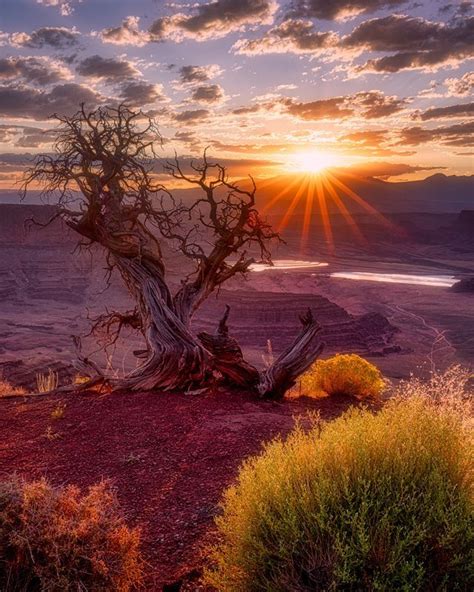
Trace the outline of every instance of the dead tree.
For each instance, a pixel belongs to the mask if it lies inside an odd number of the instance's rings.
[[[40,185],[44,193],[55,195],[59,201],[55,218],[60,218],[81,237],[81,244],[98,245],[104,249],[110,270],[118,270],[136,305],[135,310],[122,313],[114,311],[97,319],[97,325],[114,334],[126,325],[142,332],[146,348],[135,353],[144,361],[140,366],[115,384],[116,388],[178,390],[205,385],[216,373],[233,384],[254,390],[264,397],[281,397],[299,374],[309,367],[322,349],[317,337],[318,326],[310,313],[302,318],[303,328],[290,349],[277,359],[267,371],[262,373],[245,361],[238,343],[227,335],[227,312],[215,336],[204,334],[195,337],[190,328],[191,317],[207,297],[231,278],[247,272],[254,259],[249,253],[256,251],[260,260],[271,263],[270,244],[280,237],[260,216],[255,206],[256,185],[251,178],[251,189],[244,189],[230,181],[223,166],[210,162],[205,151],[201,162],[191,162],[190,173],[184,170],[177,158],[166,163],[165,169],[172,177],[197,189],[200,195],[190,203],[176,200],[164,186],[157,182],[153,169],[154,144],[161,141],[156,125],[142,113],[122,105],[118,107],[103,107],[87,112],[83,106],[74,116],[55,116],[59,123],[53,154],[39,155],[25,178],[24,193],[32,183]],[[163,241],[175,246],[192,265],[192,272],[183,278],[180,288],[173,294],[166,277],[166,264],[162,251]]]

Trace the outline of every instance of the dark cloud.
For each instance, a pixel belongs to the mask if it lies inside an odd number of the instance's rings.
[[[149,83],[144,81],[130,81],[120,86],[119,89],[120,96],[123,101],[132,106],[141,106],[161,101],[165,99],[161,85]]]
[[[103,79],[107,81],[115,81],[136,76],[139,72],[131,62],[118,58],[105,58],[97,54],[86,58],[79,63],[76,70],[80,75],[98,79]]]
[[[177,140],[185,142],[190,142],[195,140],[196,138],[194,132],[190,132],[188,131],[184,132],[180,131],[175,133],[174,138]]]
[[[16,140],[15,145],[24,148],[37,148],[43,145],[51,143],[55,138],[56,134],[55,130],[46,130],[42,128],[30,127],[24,127],[22,135]]]
[[[421,113],[417,113],[415,117],[424,121],[426,120],[435,119],[455,117],[469,117],[474,115],[474,103],[469,103],[465,104],[461,104],[435,108],[431,108]]]
[[[369,60],[357,71],[394,72],[407,69],[433,69],[449,62],[456,63],[474,54],[474,17],[446,24],[444,23],[428,21],[422,18],[402,15],[392,15],[387,17],[372,19],[362,23],[349,35],[341,42],[342,47],[381,52],[395,52],[391,55]]]
[[[192,14],[178,13],[172,16],[159,18],[148,28],[151,39],[155,41],[160,41],[170,38],[178,40],[182,38],[192,38],[199,40],[222,37],[234,31],[238,31],[247,26],[265,24],[271,22],[272,18],[278,7],[276,0],[214,0],[205,3],[195,4],[191,10]]]
[[[184,65],[179,70],[180,79],[183,84],[196,84],[206,82],[219,75],[222,71],[219,66],[215,65],[200,66],[190,65]]]
[[[389,116],[400,111],[405,107],[407,103],[406,99],[399,99],[394,96],[387,96],[383,93],[379,91],[368,91],[356,93],[349,102],[353,102],[363,108],[362,116],[366,119],[375,119]]]
[[[212,103],[216,103],[221,101],[224,97],[224,93],[222,87],[216,84],[211,85],[199,86],[195,88],[192,94],[192,100],[197,102]]]
[[[266,107],[262,104],[253,104],[255,105],[246,106],[237,108],[233,110],[232,109],[232,114],[237,115],[245,115],[254,113],[258,112]]]
[[[348,117],[354,113],[353,109],[348,107],[346,103],[346,97],[334,97],[336,98],[325,99],[308,102],[301,102],[291,99],[285,99],[281,100],[281,104],[285,107],[286,112],[301,119],[310,120],[314,120],[335,118],[339,119]]]
[[[234,51],[239,54],[250,55],[254,55],[270,53],[282,53],[289,52],[302,54],[323,52],[337,43],[337,36],[332,32],[320,32],[316,30],[314,25],[311,21],[298,19],[288,19],[276,27],[269,30],[264,36],[257,39],[242,39],[236,42],[233,47]]]
[[[70,48],[78,43],[79,33],[73,29],[69,29],[65,27],[42,27],[30,33],[14,33],[11,37],[12,44],[16,45],[38,49],[48,46],[57,49],[66,49]]]
[[[176,122],[183,123],[194,124],[207,119],[210,114],[209,110],[203,109],[198,109],[196,110],[188,110],[175,114],[174,118]]]
[[[366,92],[360,92],[353,95],[336,97],[309,102],[299,102],[293,99],[280,99],[280,104],[282,104],[286,112],[297,117],[308,120],[329,119],[333,118],[340,119],[355,115],[358,115],[366,119],[373,119],[387,117],[402,110],[408,101],[392,96],[387,96],[383,93],[379,91],[368,91]]]
[[[40,90],[24,87],[18,87],[0,86],[0,116],[44,120],[55,113],[70,114],[76,111],[81,103],[85,103],[89,107],[97,105],[102,99],[98,94],[83,86],[73,83],[57,85],[49,91]]]
[[[119,45],[125,45],[142,46],[151,40],[148,33],[139,29],[139,17],[135,16],[129,16],[123,20],[121,25],[117,27],[107,28],[101,31],[98,35],[103,42]]]
[[[405,145],[414,146],[431,142],[438,142],[451,146],[470,146],[474,145],[474,121],[469,123],[459,124],[434,128],[423,128],[418,126],[405,128],[400,132],[400,138],[398,142],[399,145]]]
[[[70,78],[70,72],[64,67],[59,65],[50,59],[42,57],[9,57],[7,58],[0,58],[0,79],[20,79],[23,81],[44,85],[53,83]]]
[[[408,0],[293,0],[290,13],[299,16],[329,20],[333,20],[364,13],[369,13],[384,8],[394,8],[406,3]]]

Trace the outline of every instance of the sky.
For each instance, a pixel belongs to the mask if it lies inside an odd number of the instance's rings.
[[[0,21],[0,188],[13,187],[30,155],[51,150],[53,122],[49,118],[53,113],[72,114],[83,101],[89,107],[124,102],[156,118],[163,139],[162,154],[197,155],[208,145],[211,155],[229,164],[236,176],[248,172],[264,177],[287,172],[335,166],[356,166],[366,173],[394,181],[422,178],[438,172],[460,175],[473,174],[474,5],[471,1],[337,0],[211,0],[165,2],[156,0],[2,0]]]

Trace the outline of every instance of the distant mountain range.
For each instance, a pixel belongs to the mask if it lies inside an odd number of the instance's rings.
[[[343,185],[381,213],[419,212],[436,213],[457,213],[462,210],[474,208],[474,176],[447,176],[443,174],[435,174],[423,180],[393,183],[370,177],[364,177],[340,172],[334,170],[325,175],[326,182],[330,183],[348,210],[354,213],[363,213],[368,211],[358,201],[346,193]],[[265,181],[265,185],[258,192],[259,204],[266,204],[287,187],[294,185],[290,191],[277,200],[270,209],[271,212],[285,211],[297,192],[300,185],[297,175],[287,175],[274,178],[273,182]],[[307,187],[303,193],[294,210],[294,214],[302,213],[306,206]],[[338,211],[335,200],[331,198],[330,192],[325,189],[327,207],[330,213]],[[317,209],[317,183],[313,198]]]
[[[361,201],[347,194],[346,187],[365,202],[380,212],[385,213],[423,212],[430,213],[458,213],[462,210],[474,208],[474,176],[447,176],[443,174],[435,174],[423,180],[393,183],[370,177],[363,177],[334,169],[325,174],[324,178],[332,187],[348,210],[353,213],[367,213],[368,210],[361,205]],[[264,208],[267,204],[274,202],[267,212],[269,215],[284,213],[293,201],[299,190],[303,187],[298,200],[294,204],[293,215],[298,217],[304,214],[309,193],[312,185],[314,193],[313,202],[313,215],[319,215],[317,183],[303,174],[287,174],[268,179],[262,179],[257,182],[257,203],[260,208]],[[2,190],[0,194],[0,203],[19,203],[18,190]],[[329,214],[339,212],[336,201],[326,188],[326,202]],[[196,189],[180,189],[173,192],[186,200],[191,199]],[[24,203],[37,204],[41,203],[38,191],[31,191]],[[243,179],[240,183],[244,186],[248,183]]]

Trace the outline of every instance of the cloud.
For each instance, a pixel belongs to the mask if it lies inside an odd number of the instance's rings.
[[[194,89],[191,97],[193,101],[199,102],[210,103],[214,103],[221,102],[224,98],[224,94],[223,90],[221,86],[216,84],[211,84],[213,85],[199,86]]]
[[[179,70],[180,80],[182,84],[194,84],[206,82],[214,78],[222,73],[222,70],[219,66],[214,64],[214,65],[201,66],[189,65],[182,66]]]
[[[89,107],[93,107],[103,101],[102,97],[90,89],[81,85],[73,83],[66,83],[54,87],[49,91],[39,90],[27,87],[18,87],[0,86],[0,116],[19,118],[27,118],[39,120],[45,120],[56,112],[62,114],[71,114],[78,110],[80,104],[84,103]]]
[[[423,171],[428,171],[446,169],[446,167],[437,167],[414,165],[400,163],[378,162],[371,162],[354,165],[350,167],[337,169],[341,171],[348,170],[356,173],[362,176],[369,177],[373,177],[383,179],[388,179],[391,177]]]
[[[449,118],[451,117],[456,118],[469,117],[474,115],[474,103],[468,103],[466,104],[460,104],[443,107],[431,108],[423,112],[416,113],[415,117],[424,121],[432,119]]]
[[[48,46],[58,50],[71,48],[77,44],[79,33],[74,29],[69,29],[65,27],[42,27],[29,34],[24,32],[13,33],[10,38],[10,42],[14,45],[28,47],[38,49]]]
[[[195,124],[207,119],[210,115],[210,111],[205,109],[197,109],[195,110],[188,110],[175,114],[174,118],[176,122],[182,123]]]
[[[160,41],[171,39],[178,41],[187,38],[199,41],[223,37],[233,32],[242,30],[246,27],[271,23],[278,6],[275,0],[214,0],[207,2],[193,5],[191,10],[192,14],[179,13],[155,20],[149,29],[149,33],[153,41]]]
[[[394,52],[390,55],[368,60],[365,64],[356,68],[356,72],[364,72],[368,71],[393,73],[408,69],[416,69],[433,70],[447,64],[456,64],[466,58],[474,55],[474,44],[472,40],[474,33],[474,17],[452,22],[447,24],[404,15],[393,15],[387,17],[371,19],[362,23],[340,43],[342,47],[377,52]]]
[[[37,148],[41,146],[50,144],[56,137],[56,130],[47,130],[35,127],[23,127],[23,134],[19,137],[15,143],[16,146],[24,148]]]
[[[343,135],[340,139],[344,140],[365,146],[379,146],[387,140],[388,130],[385,129],[381,130],[362,130]]]
[[[426,143],[435,142],[442,143],[449,146],[474,146],[474,121],[469,123],[459,124],[434,128],[424,128],[417,126],[405,128],[400,132],[399,145],[405,145],[414,146]]]
[[[141,47],[150,41],[150,35],[145,31],[140,30],[139,25],[140,18],[136,16],[128,16],[123,20],[121,26],[104,29],[97,34],[101,40],[105,43],[120,45],[131,45]]]
[[[130,62],[122,59],[110,58],[105,58],[96,54],[86,58],[79,63],[76,70],[80,75],[97,79],[101,79],[110,82],[120,80],[124,78],[131,78],[141,73]]]
[[[298,54],[304,54],[308,53],[315,54],[322,53],[333,47],[337,44],[337,36],[332,32],[322,32],[316,31],[313,22],[306,20],[288,19],[279,25],[271,29],[263,36],[257,39],[241,39],[234,44],[233,49],[237,54],[248,55],[254,55],[274,53],[283,53],[290,52]]]
[[[329,20],[342,19],[355,16],[359,14],[374,12],[383,8],[394,8],[406,3],[408,0],[294,0],[292,4],[291,13],[299,16]]]
[[[353,95],[343,96],[309,102],[299,102],[293,99],[280,99],[278,103],[282,104],[286,112],[294,116],[307,120],[332,119],[341,119],[357,115],[365,119],[375,119],[389,116],[402,110],[407,103],[406,99],[399,99],[394,96],[387,96],[380,91],[373,90],[360,92]]]
[[[120,86],[119,89],[120,96],[123,101],[132,106],[138,107],[160,101],[166,100],[162,85],[149,83],[144,81],[129,81]]]
[[[72,3],[73,0],[36,0],[37,3],[45,6],[52,7],[56,7],[59,9],[61,16],[67,16],[71,15],[74,10]]]
[[[446,79],[444,83],[448,89],[448,94],[451,96],[464,96],[469,94],[474,88],[474,72],[469,72],[458,78],[450,78]]]
[[[0,79],[21,79],[24,81],[44,85],[53,83],[71,78],[71,74],[68,69],[49,58],[43,57],[10,57],[6,58],[0,58]]]
[[[386,117],[401,111],[407,103],[407,99],[399,99],[395,96],[388,96],[379,91],[362,91],[352,96],[351,101],[363,108],[362,115],[365,119],[373,119]]]
[[[335,118],[340,119],[353,115],[354,110],[347,106],[345,96],[319,100],[308,102],[301,102],[291,99],[284,99],[280,101],[288,114],[307,120],[315,120]]]

